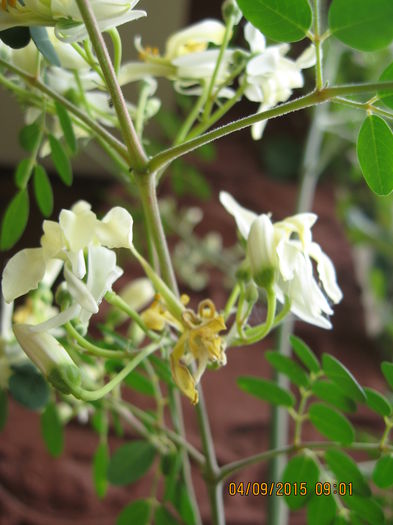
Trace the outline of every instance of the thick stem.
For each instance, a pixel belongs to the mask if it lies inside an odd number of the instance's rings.
[[[354,95],[393,89],[393,81],[388,81],[384,82],[375,82],[327,87],[273,108],[235,121],[208,132],[196,138],[187,141],[180,145],[172,147],[157,154],[149,161],[147,170],[151,172],[159,169],[176,159],[191,152],[196,149],[202,146],[227,135],[251,126],[256,123],[281,116],[329,101],[339,96]]]
[[[127,108],[125,100],[121,89],[106,46],[89,0],[76,0],[79,9],[89,35],[93,47],[100,65],[118,118],[124,141],[126,145],[129,155],[130,164],[141,172],[146,166],[147,158],[137,134]]]
[[[178,289],[174,273],[168,248],[161,220],[160,215],[156,192],[156,178],[154,173],[144,176],[137,176],[136,178],[140,193],[143,208],[149,231],[153,240],[160,266],[162,277],[164,281],[171,290],[178,294]]]

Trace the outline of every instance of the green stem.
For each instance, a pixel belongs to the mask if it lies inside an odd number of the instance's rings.
[[[386,448],[386,443],[388,440],[390,432],[393,427],[393,423],[389,418],[385,418],[385,423],[386,427],[384,432],[380,441],[380,449],[383,450],[381,449],[385,450]]]
[[[145,114],[146,106],[150,96],[151,90],[151,85],[148,80],[142,80],[141,83],[140,91],[137,109],[135,124],[137,135],[142,139],[143,132],[145,119]]]
[[[316,90],[321,90],[323,86],[323,78],[322,55],[322,45],[320,29],[320,0],[313,0],[313,18],[314,32],[313,41],[315,46],[316,58],[315,72]]]
[[[112,100],[118,119],[123,138],[128,151],[130,164],[142,173],[146,166],[147,158],[139,139],[128,111],[124,97],[115,73],[108,51],[89,0],[76,0],[79,9],[87,30],[93,47],[104,76],[108,90],[111,96]]]
[[[221,468],[217,479],[221,481],[250,466],[258,464],[265,461],[268,461],[278,456],[287,455],[298,451],[302,449],[321,450],[321,451],[332,448],[342,448],[347,450],[373,452],[380,452],[380,447],[379,443],[369,443],[355,442],[350,445],[341,445],[327,441],[318,442],[304,442],[299,445],[288,445],[283,447],[262,452],[228,464]],[[386,450],[393,451],[393,446],[388,446]]]
[[[332,102],[362,110],[366,112],[371,112],[386,118],[393,119],[393,112],[382,109],[373,105],[368,102],[364,103],[361,103],[344,98],[340,97],[335,97],[337,98],[332,99]]]
[[[232,309],[236,302],[239,296],[240,291],[240,287],[238,282],[237,282],[234,287],[228,299],[224,309],[224,320],[226,321],[231,314],[232,313]]]
[[[222,483],[218,479],[219,469],[215,453],[214,445],[209,422],[203,393],[199,384],[199,402],[195,407],[201,436],[203,449],[206,461],[204,472],[205,481],[207,485],[210,502],[211,512],[211,516],[213,525],[225,525],[225,518],[222,493]]]
[[[105,294],[105,300],[112,305],[118,308],[127,314],[130,318],[134,320],[137,325],[144,331],[149,338],[156,341],[160,339],[160,336],[151,331],[146,325],[140,315],[129,307],[129,305],[118,295],[114,291],[110,291]]]
[[[308,399],[311,393],[309,390],[301,388],[301,394],[300,401],[297,413],[295,418],[294,441],[294,446],[300,446],[301,440],[301,436],[302,426],[304,421],[305,411]]]
[[[348,95],[354,95],[393,89],[393,81],[387,81],[385,82],[375,82],[335,86],[323,88],[319,91],[315,91],[304,96],[262,112],[246,117],[240,119],[203,134],[203,135],[187,141],[180,145],[172,147],[159,153],[150,159],[148,163],[147,169],[150,173],[168,164],[177,158],[187,154],[202,146],[227,135],[251,126],[256,123],[281,116],[330,101],[336,97]]]
[[[71,113],[87,125],[94,133],[102,138],[106,142],[123,158],[127,160],[128,158],[127,151],[121,143],[110,133],[77,107],[65,98],[44,84],[37,78],[28,74],[24,71],[0,58],[0,66],[3,66],[19,76],[28,84],[49,96],[50,98],[59,102]]]
[[[188,115],[176,137],[173,145],[178,145],[184,142],[184,141],[195,122],[198,118],[202,108],[205,103],[207,98],[207,94],[206,85],[204,85],[202,93],[197,100],[194,106]]]
[[[223,117],[241,98],[246,88],[246,84],[244,83],[237,89],[236,93],[214,112],[206,122],[203,122],[194,128],[191,133],[190,132],[186,139],[191,139],[198,136],[206,131]]]
[[[120,35],[117,29],[118,28],[113,28],[108,31],[108,32],[111,38],[113,46],[114,54],[114,58],[113,65],[116,76],[118,76],[119,73],[122,60],[122,43]]]
[[[230,16],[227,22],[223,39],[213,73],[209,83],[206,95],[206,101],[207,101],[202,120],[205,121],[209,118],[214,102],[213,91],[216,81],[222,62],[225,52],[227,48],[232,35],[235,18],[234,16]]]
[[[140,352],[125,366],[121,372],[120,372],[104,386],[94,391],[89,391],[79,387],[74,387],[72,392],[74,396],[85,401],[95,401],[100,399],[110,392],[126,378],[130,372],[136,368],[142,361],[159,348],[158,343],[153,343],[140,350]]]
[[[86,350],[91,354],[98,357],[107,358],[122,358],[128,354],[122,351],[106,349],[97,346],[85,339],[73,326],[70,322],[69,322],[64,325],[67,332],[69,336],[73,338],[80,346]]]
[[[170,289],[178,295],[178,289],[166,240],[163,228],[161,221],[156,192],[155,173],[145,176],[137,178],[137,183],[140,193],[143,208],[149,231],[151,234],[157,254],[163,279]]]

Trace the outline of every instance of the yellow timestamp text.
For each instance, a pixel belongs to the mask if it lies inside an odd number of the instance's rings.
[[[323,496],[335,495],[344,496],[352,496],[353,492],[353,482],[316,482],[311,483],[307,482],[261,482],[241,481],[239,482],[230,482],[228,485],[228,494],[231,496],[241,495],[242,496],[298,496],[305,497],[310,495]]]

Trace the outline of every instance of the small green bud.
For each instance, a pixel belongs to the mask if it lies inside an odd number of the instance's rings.
[[[232,19],[231,21],[233,25],[237,25],[240,21],[242,17],[242,13],[237,4],[236,0],[225,0],[222,6],[222,15],[225,23],[228,23]]]
[[[275,269],[272,267],[268,268],[266,268],[260,271],[253,275],[253,278],[256,284],[260,287],[266,289],[270,289],[272,286],[274,282],[275,276]]]

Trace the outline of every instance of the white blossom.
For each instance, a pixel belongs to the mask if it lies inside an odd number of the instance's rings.
[[[312,213],[300,213],[273,224],[268,214],[259,215],[239,205],[232,196],[225,192],[220,192],[220,201],[228,212],[234,217],[241,235],[247,242],[247,256],[253,278],[257,284],[267,288],[272,287],[279,301],[284,303],[285,297],[289,298],[291,311],[301,319],[312,324],[325,328],[331,328],[331,324],[327,317],[333,313],[329,303],[338,303],[342,297],[342,293],[336,282],[336,274],[332,261],[312,239],[311,229],[318,217]],[[313,276],[313,260],[317,265],[317,270],[321,288]]]

